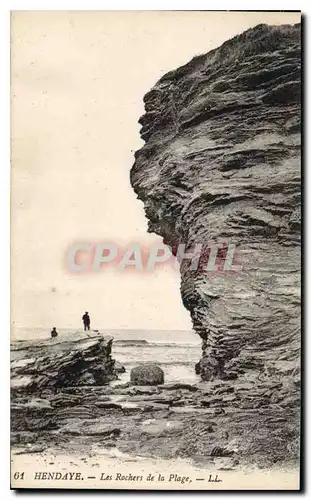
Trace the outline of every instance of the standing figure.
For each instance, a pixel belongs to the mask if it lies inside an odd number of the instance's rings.
[[[82,318],[84,325],[84,331],[89,330],[90,330],[90,318],[88,312],[85,312],[85,313]]]
[[[51,332],[51,337],[53,338],[58,336],[58,332],[56,331],[56,327],[53,327],[52,331]]]

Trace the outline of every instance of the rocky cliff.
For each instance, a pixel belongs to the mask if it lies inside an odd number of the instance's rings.
[[[199,368],[203,380],[246,380],[256,386],[267,381],[281,383],[274,395],[274,403],[286,400],[295,405],[299,380],[300,312],[300,25],[267,26],[259,25],[224,43],[221,47],[193,59],[187,64],[163,76],[144,98],[146,112],[141,118],[141,136],[146,143],[135,155],[135,162],[131,170],[131,183],[139,199],[143,201],[150,231],[159,234],[175,253],[178,243],[185,243],[189,252],[199,243],[205,248],[208,241],[219,242],[226,254],[229,244],[235,243],[242,271],[236,272],[202,272],[202,267],[192,271],[189,260],[183,260],[180,265],[182,302],[190,313],[195,331],[201,336],[203,353]]]
[[[106,384],[118,378],[115,361],[111,356],[113,338],[108,336],[90,335],[80,334],[78,332],[67,339],[57,339],[16,341],[11,346],[11,388],[14,395],[30,393],[38,394],[45,390],[56,392],[62,388],[88,385],[93,386],[100,386]]]

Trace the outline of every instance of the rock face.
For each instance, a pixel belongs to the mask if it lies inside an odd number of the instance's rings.
[[[164,373],[162,369],[156,365],[151,363],[147,363],[149,364],[140,365],[132,369],[130,375],[130,379],[133,384],[140,386],[150,386],[159,385],[164,383]]]
[[[186,243],[186,251],[191,252],[197,244],[205,245],[210,241],[222,244],[225,255],[229,244],[235,244],[242,270],[238,272],[205,272],[191,269],[189,259],[181,262],[181,294],[184,306],[189,310],[195,331],[201,336],[203,353],[199,368],[203,380],[249,378],[274,378],[288,381],[287,395],[292,394],[299,379],[300,319],[300,25],[267,26],[259,25],[226,42],[220,47],[165,75],[144,98],[146,114],[141,118],[141,136],[145,141],[143,148],[136,152],[131,174],[131,183],[139,199],[143,201],[149,224],[148,231],[158,233],[176,254],[177,244]],[[223,263],[224,254],[218,260]]]
[[[42,341],[19,341],[11,346],[11,387],[13,392],[30,393],[38,393],[46,389],[56,390],[66,387],[86,385],[103,385],[118,378],[116,373],[121,371],[121,366],[115,367],[115,361],[111,358],[112,337],[82,336],[77,335],[74,339],[68,340],[58,339],[50,339]]]

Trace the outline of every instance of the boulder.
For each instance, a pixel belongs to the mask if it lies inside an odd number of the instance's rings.
[[[155,364],[150,363],[148,364],[142,364],[135,367],[131,370],[130,377],[131,382],[136,385],[141,386],[150,386],[159,385],[164,383],[164,372],[160,367]]]

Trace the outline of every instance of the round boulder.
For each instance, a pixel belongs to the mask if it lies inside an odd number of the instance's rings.
[[[155,364],[149,363],[148,364],[144,364],[134,367],[131,371],[130,376],[130,380],[132,384],[140,386],[152,386],[162,384],[164,383],[164,373],[162,369]]]

